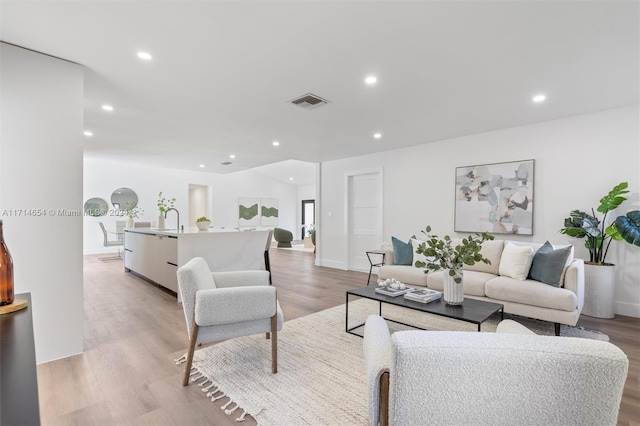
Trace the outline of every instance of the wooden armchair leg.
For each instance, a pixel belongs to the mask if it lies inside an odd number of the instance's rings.
[[[272,373],[275,374],[277,373],[277,312],[271,319],[271,335],[272,357]]]
[[[198,330],[198,326],[194,321],[192,329],[191,336],[185,369],[182,386],[187,386],[189,379],[192,366],[193,357],[197,340]]]
[[[386,372],[381,375],[380,380],[379,405],[379,422],[380,426],[388,426],[389,408],[389,372]]]

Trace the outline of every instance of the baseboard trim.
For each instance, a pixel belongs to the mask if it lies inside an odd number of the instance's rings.
[[[329,260],[317,259],[316,257],[316,265],[326,267],[343,270],[347,270],[346,265],[342,262]]]
[[[636,304],[624,302],[615,302],[615,313],[620,315],[638,318],[640,318],[640,304]]]

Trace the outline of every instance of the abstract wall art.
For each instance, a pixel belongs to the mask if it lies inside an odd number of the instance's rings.
[[[238,198],[238,223],[239,227],[254,226],[259,226],[259,217],[258,213],[259,199],[257,198]]]
[[[485,232],[499,234],[533,235],[534,177],[534,160],[519,161],[456,167],[455,198],[455,232]]]
[[[260,200],[261,205],[260,226],[274,226],[278,225],[278,219],[279,215],[278,206],[278,199],[264,198]]]

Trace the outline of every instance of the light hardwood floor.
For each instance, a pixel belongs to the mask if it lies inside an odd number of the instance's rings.
[[[79,355],[39,365],[38,373],[42,425],[201,425],[237,425],[233,417],[226,416],[219,407],[226,402],[227,398],[211,403],[196,385],[181,386],[181,369],[172,362],[186,351],[187,331],[181,306],[174,297],[138,277],[123,272],[121,262],[102,263],[94,256],[84,256],[84,272],[85,352]],[[364,286],[368,274],[314,266],[314,253],[270,249],[273,278],[286,321],[344,303],[346,289]],[[579,324],[605,333],[629,356],[630,368],[619,416],[619,425],[640,425],[640,319],[618,316],[613,320],[600,320],[583,316]],[[255,425],[254,420],[248,417],[244,425]]]

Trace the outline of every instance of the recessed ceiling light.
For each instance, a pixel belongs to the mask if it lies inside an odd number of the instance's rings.
[[[152,55],[146,52],[140,51],[137,54],[137,56],[141,59],[146,60],[150,60],[152,59]]]
[[[84,131],[84,133],[83,134],[88,137],[94,136],[92,135],[94,134],[90,131]]]
[[[377,81],[377,77],[372,75],[368,76],[364,80],[367,85],[372,85],[376,83]]]
[[[278,146],[280,145],[279,141],[273,141],[272,144],[274,146]]]
[[[206,166],[204,164],[200,164],[199,166],[200,168],[204,168]]]
[[[102,109],[106,111],[109,111],[110,112],[114,110],[113,106],[107,104],[103,104],[105,105],[102,105]]]
[[[380,133],[377,133],[373,134],[373,137],[376,139],[380,139],[382,136],[382,134]]]
[[[289,180],[292,181],[295,179],[292,177],[290,177]]]
[[[233,159],[237,157],[233,154],[232,154],[228,156],[230,157],[229,158]]]
[[[533,102],[538,103],[542,102],[546,100],[546,95],[542,94],[536,94],[532,99]]]

